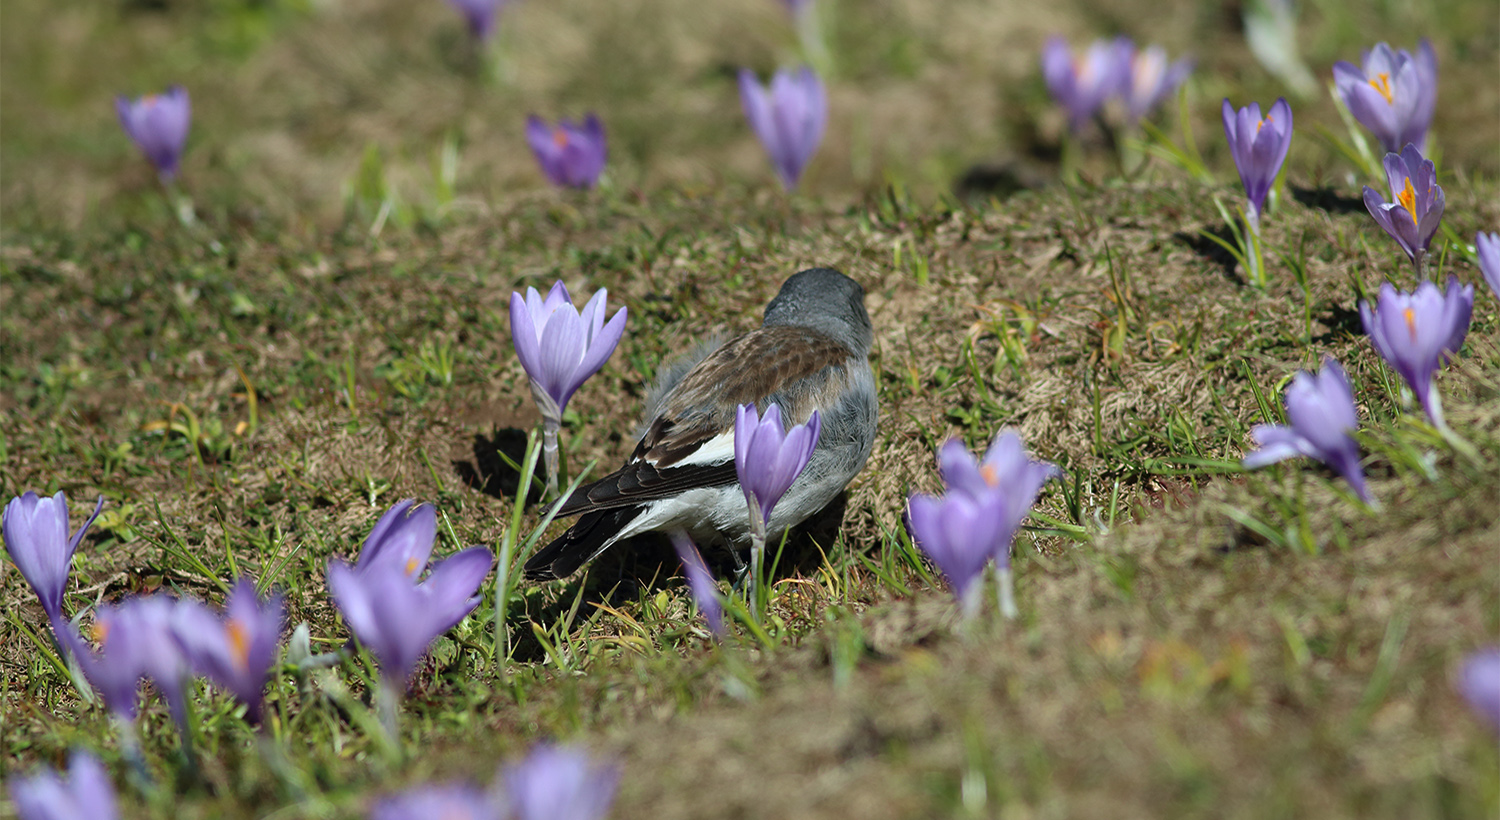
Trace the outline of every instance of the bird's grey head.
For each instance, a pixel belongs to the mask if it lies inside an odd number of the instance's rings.
[[[864,288],[854,280],[831,268],[813,268],[794,274],[784,283],[776,297],[766,307],[763,326],[793,326],[808,327],[828,334],[860,354],[868,354],[873,341],[872,325],[864,304]]]

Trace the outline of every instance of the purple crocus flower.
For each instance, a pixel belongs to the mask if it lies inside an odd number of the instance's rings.
[[[488,39],[492,33],[497,15],[504,3],[504,0],[448,0],[451,4],[464,18],[473,39],[481,41]]]
[[[548,495],[556,494],[559,463],[557,436],[565,407],[574,392],[608,360],[622,337],[628,313],[624,306],[605,323],[607,289],[600,288],[580,312],[574,306],[563,282],[559,279],[543,299],[534,288],[528,288],[525,297],[513,292],[510,301],[512,336],[518,358],[529,377],[532,394],[543,417],[544,453],[548,475]]]
[[[789,191],[795,189],[805,168],[821,142],[827,124],[827,100],[823,83],[810,68],[803,67],[793,71],[777,71],[767,88],[762,87],[750,69],[740,69],[738,80],[742,105],[749,124],[765,148],[785,189]]]
[[[621,774],[617,765],[596,763],[581,749],[540,744],[524,760],[506,767],[503,772],[504,793],[511,820],[601,820],[609,811]]]
[[[948,580],[965,616],[970,618],[977,610],[981,585],[977,584],[987,563],[994,556],[1008,523],[1000,493],[985,493],[977,496],[962,492],[951,492],[941,497],[919,494],[909,498],[907,513],[908,528],[916,544],[933,562]]]
[[[253,723],[259,723],[263,691],[275,656],[283,621],[284,602],[280,595],[274,595],[264,602],[259,601],[254,582],[242,577],[229,593],[222,618],[199,606],[178,607],[172,623],[173,634],[193,669],[230,692],[247,706],[247,717]]]
[[[1466,659],[1460,671],[1457,685],[1460,692],[1491,729],[1500,734],[1500,646],[1475,652]]]
[[[328,567],[328,584],[336,604],[353,633],[378,658],[384,677],[394,686],[404,689],[414,668],[433,640],[465,618],[481,601],[477,591],[493,563],[493,554],[485,547],[471,547],[434,564],[426,580],[416,585],[401,567],[381,562],[361,570],[334,559]]]
[[[187,137],[191,116],[188,92],[182,87],[174,84],[164,94],[144,96],[133,101],[123,96],[116,96],[116,108],[123,129],[157,170],[163,181],[171,181],[176,175]]]
[[[1483,275],[1496,297],[1500,299],[1500,234],[1480,232],[1476,236],[1475,243],[1479,266]]]
[[[1437,89],[1437,60],[1430,43],[1424,38],[1415,56],[1404,50],[1393,50],[1383,41],[1364,54],[1362,68],[1342,60],[1332,67],[1336,89],[1352,115],[1375,135],[1387,152],[1397,153],[1410,143],[1422,151],[1435,112]]]
[[[64,622],[62,607],[72,558],[82,538],[102,510],[104,500],[101,495],[94,511],[81,527],[69,537],[68,530],[68,508],[65,493],[60,491],[50,498],[38,496],[35,492],[27,491],[7,504],[0,519],[7,550],[22,575],[34,590],[55,633],[60,632],[59,624]]]
[[[1358,307],[1364,328],[1379,355],[1402,376],[1435,426],[1446,430],[1439,396],[1433,385],[1434,373],[1456,355],[1462,346],[1473,313],[1474,286],[1461,286],[1456,278],[1450,277],[1446,292],[1442,294],[1434,283],[1424,281],[1410,294],[1398,291],[1389,283],[1382,284],[1374,309],[1363,299]]]
[[[1108,99],[1115,94],[1126,90],[1131,70],[1131,56],[1135,48],[1127,37],[1094,41],[1082,57],[1076,57],[1063,37],[1054,36],[1044,45],[1041,61],[1044,79],[1052,96],[1068,113],[1070,129],[1074,134],[1080,133]]]
[[[518,358],[530,379],[533,395],[544,418],[551,425],[560,426],[562,414],[572,394],[608,360],[622,336],[628,310],[624,306],[605,323],[607,289],[599,289],[580,311],[575,308],[563,282],[559,279],[544,298],[533,288],[528,288],[524,298],[518,293],[513,293],[510,302],[513,340]]]
[[[178,610],[203,607],[196,600],[175,598],[163,593],[145,596],[132,596],[115,605],[103,605],[96,610],[91,635],[100,648],[96,653],[71,627],[65,633],[86,678],[99,692],[107,709],[126,720],[133,719],[137,712],[137,690],[140,680],[149,678],[163,696],[176,723],[186,738],[187,711],[184,683],[190,673],[189,664],[171,629],[175,619],[185,616]]]
[[[962,495],[974,500],[996,517],[990,554],[1000,575],[1000,608],[1007,617],[1014,617],[1015,609],[1011,591],[1010,570],[1010,548],[1016,533],[1029,513],[1043,485],[1048,481],[1063,476],[1057,465],[1029,458],[1020,435],[1009,429],[998,432],[982,460],[976,460],[960,440],[950,438],[938,452],[939,471],[949,489],[949,496]],[[983,503],[991,496],[999,503],[991,508]]]
[[[761,417],[753,403],[737,407],[734,440],[735,464],[740,484],[750,509],[753,530],[763,536],[774,506],[788,490],[807,465],[818,442],[821,426],[819,413],[814,410],[806,423],[784,431],[779,406],[772,403]]]
[[[1132,52],[1128,64],[1128,73],[1120,88],[1130,123],[1138,122],[1150,113],[1185,80],[1192,67],[1192,61],[1186,58],[1170,63],[1164,49],[1154,45],[1142,50]]]
[[[94,820],[116,820],[118,814],[113,786],[102,764],[89,752],[75,750],[70,757],[68,777],[65,781],[57,772],[45,768],[28,777],[14,777],[7,783],[19,820],[74,820],[79,817]]]
[[[1290,146],[1293,130],[1292,112],[1284,98],[1280,98],[1272,105],[1266,117],[1261,117],[1259,103],[1253,103],[1237,111],[1227,98],[1222,105],[1223,122],[1231,153],[1239,173],[1249,204],[1247,216],[1255,230],[1267,196],[1282,166]]]
[[[437,529],[435,509],[431,505],[419,503],[412,499],[404,499],[383,514],[364,542],[354,567],[357,572],[364,572],[382,564],[397,567],[414,582],[426,568],[432,551]]]
[[[703,615],[712,634],[721,639],[724,634],[723,608],[715,582],[697,548],[685,533],[678,531],[671,534],[673,546],[683,566],[690,592],[699,610]]]
[[[1377,503],[1369,493],[1360,462],[1359,446],[1351,434],[1358,429],[1357,413],[1351,386],[1343,368],[1331,357],[1325,358],[1322,370],[1318,373],[1298,372],[1286,390],[1284,404],[1289,425],[1256,425],[1250,432],[1260,448],[1244,456],[1243,467],[1253,469],[1298,456],[1306,456],[1319,460],[1343,476],[1361,499],[1372,506]]]
[[[1397,241],[1412,261],[1420,278],[1423,259],[1440,224],[1445,206],[1443,189],[1437,184],[1434,163],[1422,157],[1415,145],[1408,144],[1399,155],[1394,153],[1387,154],[1383,160],[1393,201],[1385,202],[1379,193],[1369,186],[1363,188],[1363,198],[1369,212],[1379,225]]]
[[[381,800],[373,807],[369,815],[370,820],[502,820],[503,814],[493,797],[470,785],[455,784],[438,786],[421,786]]]
[[[584,189],[593,188],[597,183],[606,165],[607,151],[605,132],[601,121],[590,112],[580,124],[561,118],[556,126],[551,126],[534,114],[527,119],[526,137],[543,172],[554,185]]]

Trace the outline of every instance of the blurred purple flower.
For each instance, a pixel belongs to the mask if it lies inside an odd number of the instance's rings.
[[[1437,89],[1437,60],[1430,43],[1424,38],[1415,57],[1405,50],[1392,50],[1384,41],[1363,55],[1363,67],[1357,67],[1346,61],[1337,62],[1332,68],[1336,89],[1352,115],[1375,135],[1388,153],[1399,153],[1407,144],[1413,144],[1420,150],[1425,150],[1425,140],[1435,112]]]
[[[1022,439],[1014,430],[1004,429],[997,434],[981,462],[976,460],[960,440],[950,439],[941,446],[938,453],[939,471],[951,493],[957,492],[976,497],[986,494],[1001,495],[1007,530],[995,549],[994,555],[999,566],[1008,566],[1009,546],[1015,531],[1025,519],[1045,483],[1062,476],[1062,470],[1052,463],[1031,459],[1027,454]]]
[[[609,811],[621,773],[616,765],[594,763],[586,752],[576,748],[560,747],[544,743],[535,747],[524,760],[506,767],[503,772],[504,795],[510,811],[505,815],[511,820],[601,820]]]
[[[606,136],[601,121],[590,112],[580,124],[561,118],[556,126],[551,126],[534,114],[527,119],[526,137],[543,172],[552,183],[558,186],[588,189],[596,185],[604,169],[607,158]]]
[[[382,562],[361,570],[334,559],[328,567],[328,586],[339,609],[354,635],[375,655],[388,682],[403,690],[416,664],[433,641],[467,616],[479,604],[478,590],[493,563],[493,556],[487,547],[470,547],[434,564],[427,578],[418,585],[400,567]]]
[[[14,776],[7,783],[19,820],[75,820],[82,817],[91,820],[116,820],[118,813],[113,786],[102,764],[90,753],[76,749],[71,753],[68,776],[66,781],[55,771],[45,767],[29,777]]]
[[[560,279],[543,299],[534,288],[528,288],[525,297],[513,292],[510,301],[512,334],[517,356],[529,377],[533,396],[546,423],[555,430],[560,427],[563,411],[574,392],[608,360],[622,337],[628,309],[622,307],[605,323],[607,289],[599,289],[580,311],[575,308],[564,284]]]
[[[96,609],[91,635],[99,647],[97,652],[71,627],[63,633],[86,678],[99,692],[108,710],[125,719],[133,719],[137,712],[137,687],[142,679],[149,678],[166,701],[173,718],[186,738],[187,714],[184,684],[190,674],[190,667],[173,633],[172,624],[175,619],[186,616],[179,609],[202,608],[202,604],[191,599],[178,599],[162,593],[143,596],[131,596],[114,605],[102,605]]]
[[[247,717],[253,723],[260,723],[262,695],[275,656],[283,621],[284,602],[280,595],[273,595],[263,603],[257,597],[254,581],[242,577],[229,593],[222,618],[201,606],[177,607],[172,624],[173,634],[194,671],[229,691],[247,706]]]
[[[1436,371],[1454,357],[1462,345],[1471,320],[1474,297],[1474,286],[1461,286],[1456,278],[1450,277],[1446,293],[1441,293],[1434,283],[1424,281],[1410,294],[1398,291],[1389,282],[1382,285],[1374,309],[1362,299],[1358,307],[1364,328],[1379,355],[1403,377],[1435,426],[1446,430],[1439,394],[1434,389],[1433,378]]]
[[[177,173],[188,133],[191,114],[188,93],[182,86],[174,85],[161,95],[147,95],[133,101],[121,95],[116,97],[116,109],[123,129],[156,169],[164,181],[171,181]]]
[[[503,814],[493,797],[471,786],[456,784],[439,786],[431,785],[420,786],[399,794],[384,798],[375,804],[369,815],[370,820],[502,820]]]
[[[104,500],[101,495],[93,512],[81,527],[69,537],[68,530],[68,508],[65,493],[60,491],[51,497],[40,497],[34,492],[28,491],[10,500],[0,519],[7,550],[18,569],[37,595],[55,633],[63,621],[62,608],[72,557],[83,536],[102,511]]]
[[[810,68],[804,67],[793,71],[777,71],[772,78],[768,88],[762,87],[750,69],[741,69],[738,78],[742,105],[750,126],[767,151],[786,190],[790,191],[796,188],[805,167],[817,149],[823,137],[827,121],[827,100],[823,83]]]
[[[1466,659],[1460,671],[1457,686],[1463,696],[1491,729],[1500,734],[1500,647],[1477,651]]]
[[[1041,62],[1044,79],[1051,95],[1068,113],[1070,129],[1074,134],[1080,133],[1108,99],[1118,93],[1130,94],[1131,57],[1134,50],[1132,42],[1126,37],[1094,41],[1082,57],[1076,57],[1065,40],[1059,36],[1052,36],[1043,48]]]
[[[1360,462],[1359,446],[1351,434],[1358,429],[1357,413],[1351,386],[1345,372],[1335,359],[1327,357],[1319,373],[1298,372],[1285,393],[1284,404],[1289,425],[1255,425],[1250,434],[1260,447],[1245,456],[1242,463],[1245,468],[1253,469],[1298,456],[1306,456],[1319,460],[1342,475],[1362,500],[1373,506],[1377,503],[1368,490]]]
[[[1385,202],[1379,193],[1369,186],[1363,188],[1363,200],[1375,221],[1397,241],[1412,261],[1420,278],[1423,259],[1440,224],[1445,206],[1445,197],[1442,189],[1436,182],[1435,168],[1432,160],[1424,159],[1414,144],[1408,144],[1400,154],[1390,153],[1385,156],[1384,163],[1392,198],[1392,202]]]
[[[807,422],[784,431],[779,405],[770,404],[762,418],[753,403],[737,407],[734,437],[735,464],[737,475],[748,504],[752,520],[752,531],[763,536],[773,508],[806,467],[818,442],[821,428],[820,413],[813,411]]]
[[[1015,617],[1010,578],[1010,547],[1015,535],[1030,511],[1044,483],[1062,475],[1057,465],[1029,458],[1020,435],[1009,429],[998,432],[982,460],[976,460],[959,439],[950,439],[938,449],[939,471],[949,491],[939,506],[919,495],[909,501],[909,519],[915,536],[927,532],[925,550],[948,576],[969,615],[978,600],[963,598],[963,588],[969,583],[955,580],[967,570],[977,577],[987,558],[992,558],[1000,575],[1000,607],[1006,617]],[[933,519],[950,515],[958,522],[968,521],[979,515],[985,518],[982,527],[951,531],[945,534]],[[978,556],[979,564],[973,567],[973,552],[981,536],[989,541],[986,554]],[[954,498],[966,498],[973,506],[952,504]],[[951,573],[945,563],[955,568]]]
[[[719,590],[699,551],[686,534],[675,530],[671,535],[673,546],[683,566],[689,589],[696,605],[703,615],[712,634],[717,638],[722,638],[724,634],[723,607],[719,599]]]
[[[793,17],[798,17],[812,5],[813,0],[783,0],[783,4]]]
[[[1154,45],[1142,50],[1132,50],[1129,60],[1126,80],[1121,85],[1121,93],[1125,103],[1127,115],[1131,123],[1138,122],[1149,114],[1184,81],[1192,68],[1192,60],[1186,58],[1170,63],[1163,48]]]
[[[1479,266],[1486,281],[1497,298],[1500,298],[1500,234],[1480,232],[1476,236],[1475,243]]]
[[[1227,98],[1222,105],[1223,122],[1231,153],[1238,170],[1249,204],[1247,215],[1255,230],[1266,198],[1286,158],[1293,134],[1292,112],[1284,98],[1278,98],[1265,117],[1261,117],[1259,103],[1253,103],[1237,111]]]
[[[987,563],[995,554],[1008,523],[1002,496],[998,492],[973,495],[962,492],[951,492],[944,496],[914,495],[909,498],[907,514],[908,529],[917,545],[933,562],[948,580],[965,616],[972,617],[978,606],[979,580]]]
[[[436,534],[436,514],[433,506],[404,498],[382,515],[363,543],[354,567],[356,572],[365,572],[382,565],[396,566],[414,582],[426,568],[431,555]]]
[[[449,0],[450,4],[463,16],[471,34],[477,40],[486,40],[493,32],[496,18],[505,0]]]

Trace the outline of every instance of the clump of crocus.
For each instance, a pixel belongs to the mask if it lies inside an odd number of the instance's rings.
[[[682,565],[692,597],[699,610],[703,615],[711,633],[721,639],[724,633],[723,606],[719,598],[718,588],[699,551],[685,533],[678,531],[671,534],[672,543]]]
[[[1262,118],[1258,102],[1236,110],[1227,98],[1222,104],[1222,117],[1229,146],[1247,196],[1247,207],[1245,211],[1246,234],[1240,242],[1249,280],[1264,288],[1266,278],[1259,240],[1260,218],[1268,195],[1288,153],[1293,131],[1292,113],[1285,99],[1280,97],[1271,107],[1266,116]]]
[[[370,820],[501,820],[507,816],[503,814],[503,808],[495,797],[469,785],[453,784],[438,786],[421,786],[381,800],[374,805],[369,816]]]
[[[174,614],[172,632],[193,670],[230,692],[247,707],[247,718],[253,723],[260,723],[262,695],[275,655],[283,622],[284,603],[281,595],[274,595],[262,603],[257,594],[254,582],[243,577],[234,586],[225,602],[224,612],[219,616],[200,606],[179,606]]]
[[[966,618],[977,612],[979,586],[975,584],[987,563],[993,559],[998,578],[998,600],[1001,613],[1008,618],[1016,617],[1010,561],[1011,543],[1045,483],[1063,474],[1055,465],[1030,458],[1018,433],[1004,429],[995,437],[982,460],[976,460],[959,439],[951,439],[938,450],[939,471],[949,491],[943,498],[915,494],[908,501],[908,523],[914,539],[949,580]]]
[[[609,811],[621,774],[619,767],[608,763],[596,763],[581,749],[541,744],[520,762],[505,767],[502,774],[504,801],[508,808],[507,818],[514,820],[602,820]]]
[[[1186,79],[1192,68],[1192,60],[1185,58],[1170,63],[1164,48],[1153,45],[1137,51],[1132,44],[1130,49],[1125,80],[1120,84],[1120,93],[1124,103],[1128,122],[1133,125],[1139,122],[1149,114]]]
[[[1317,459],[1343,476],[1360,499],[1373,506],[1379,506],[1368,490],[1360,461],[1359,447],[1351,434],[1358,429],[1357,413],[1351,386],[1344,369],[1333,358],[1325,358],[1322,370],[1318,373],[1298,372],[1286,390],[1284,404],[1289,425],[1256,425],[1250,433],[1260,448],[1244,456],[1243,466],[1252,469],[1300,456]]]
[[[455,9],[463,16],[472,37],[477,41],[487,40],[493,32],[496,18],[505,0],[449,0]]]
[[[1422,263],[1441,222],[1445,206],[1445,197],[1442,189],[1436,182],[1435,163],[1422,157],[1415,145],[1409,144],[1398,154],[1392,153],[1385,155],[1384,164],[1392,199],[1386,203],[1380,193],[1367,185],[1363,190],[1363,200],[1371,215],[1382,228],[1397,241],[1413,263],[1418,279],[1422,277]]]
[[[1364,54],[1361,68],[1343,60],[1333,66],[1335,89],[1354,118],[1372,132],[1388,153],[1397,153],[1410,143],[1423,151],[1436,106],[1438,70],[1436,57],[1429,41],[1423,40],[1415,56],[1405,50],[1393,50],[1383,41]]]
[[[1500,299],[1500,234],[1480,232],[1475,237],[1476,254],[1482,274],[1496,297]]]
[[[61,491],[51,497],[41,497],[30,490],[7,503],[0,521],[7,550],[18,569],[37,595],[60,646],[67,648],[62,637],[66,623],[62,608],[72,558],[84,535],[102,510],[104,499],[100,497],[92,514],[70,537],[68,533],[68,508],[65,493]]]
[[[606,164],[607,148],[604,128],[599,118],[590,112],[581,123],[561,118],[554,127],[533,114],[527,120],[526,137],[542,171],[555,186],[588,189],[597,184]]]
[[[1439,395],[1434,386],[1434,374],[1458,353],[1467,333],[1473,311],[1474,291],[1473,286],[1461,286],[1456,278],[1450,277],[1446,292],[1440,292],[1435,284],[1423,281],[1412,293],[1400,292],[1388,283],[1382,285],[1375,307],[1361,299],[1359,309],[1364,329],[1379,355],[1402,376],[1437,429],[1447,431]]]
[[[1109,98],[1122,91],[1131,78],[1131,58],[1135,48],[1128,38],[1120,37],[1113,40],[1095,40],[1082,56],[1076,56],[1062,36],[1054,36],[1044,45],[1041,61],[1044,79],[1053,99],[1067,111],[1070,131],[1076,135],[1083,131]],[[1151,84],[1143,82],[1143,88]]]
[[[805,67],[792,71],[777,71],[767,88],[761,86],[752,71],[743,68],[739,73],[739,87],[742,105],[750,126],[766,150],[785,189],[790,191],[796,188],[804,169],[821,142],[827,124],[827,101],[823,83],[810,68]]]
[[[65,780],[58,772],[45,768],[30,776],[11,778],[7,784],[20,820],[64,820],[68,818],[87,818],[91,820],[114,820],[119,816],[113,787],[103,766],[92,754],[76,749],[70,756],[68,775]]]
[[[121,95],[116,98],[116,108],[123,129],[156,169],[164,182],[171,182],[177,174],[187,138],[191,115],[188,93],[182,86],[173,85],[163,94],[147,95],[133,101]]]
[[[329,562],[327,582],[335,602],[352,632],[379,662],[384,684],[381,688],[381,719],[393,743],[396,739],[396,710],[399,697],[406,690],[411,674],[433,640],[455,626],[479,604],[478,590],[494,561],[489,548],[475,546],[433,564],[425,580],[417,584],[402,565],[380,560],[363,567],[352,567],[336,559]]]
[[[1460,692],[1474,710],[1492,730],[1500,734],[1500,648],[1490,648],[1472,654],[1465,660],[1458,677],[1457,686]]]
[[[558,488],[559,460],[557,437],[564,410],[573,393],[609,359],[622,336],[628,313],[624,306],[605,323],[607,290],[600,288],[586,304],[581,313],[574,306],[563,282],[559,280],[543,299],[534,288],[528,288],[525,297],[513,292],[510,301],[512,335],[518,358],[529,378],[532,393],[543,418],[544,456],[548,474],[548,495],[555,496]]]
[[[820,414],[815,410],[804,424],[784,429],[780,407],[772,403],[762,417],[753,403],[737,407],[734,437],[734,457],[737,476],[748,504],[752,550],[751,599],[758,604],[758,596],[754,595],[755,584],[760,578],[767,533],[775,505],[786,493],[807,465],[817,445],[821,429]]]

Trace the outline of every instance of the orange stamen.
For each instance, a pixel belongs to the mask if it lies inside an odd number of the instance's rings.
[[[1404,308],[1404,318],[1413,342],[1415,342],[1417,335],[1414,318],[1414,311],[1411,307]]]
[[[1418,218],[1416,213],[1415,194],[1410,178],[1406,178],[1403,189],[1397,196],[1397,202],[1407,210],[1415,226],[1419,226]]]
[[[1268,114],[1267,116],[1257,122],[1256,132],[1258,134],[1261,128],[1268,122],[1272,121],[1273,117]]]
[[[405,565],[405,572],[409,575],[414,573],[418,569],[419,561],[416,557],[413,557],[408,559]]]
[[[91,628],[91,638],[102,646],[107,639],[110,628],[108,623],[96,621]]]
[[[553,137],[553,141],[558,148],[562,148],[567,146],[569,139],[567,132],[560,127],[559,127],[554,130]]]
[[[1393,105],[1394,103],[1393,95],[1390,86],[1388,73],[1383,73],[1376,74],[1376,77],[1367,81],[1375,90],[1382,95],[1388,104]]]
[[[236,666],[242,671],[247,670],[249,665],[249,637],[247,627],[239,620],[231,618],[226,625],[226,630],[230,646],[232,658]]]
[[[988,485],[993,487],[998,485],[998,476],[996,468],[993,465],[985,464],[980,469],[981,476]]]

